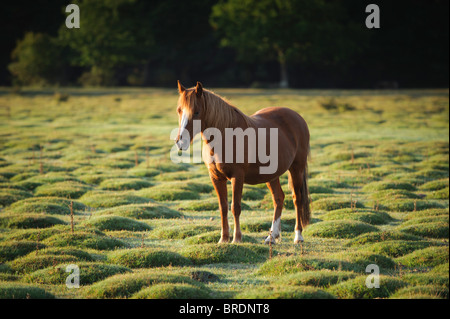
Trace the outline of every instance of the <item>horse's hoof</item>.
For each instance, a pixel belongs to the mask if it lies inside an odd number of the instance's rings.
[[[227,238],[221,238],[218,243],[219,244],[225,244],[229,243],[229,239]]]
[[[268,236],[265,240],[265,242],[264,243],[268,245],[271,244],[276,244],[276,243],[275,239],[271,236]]]

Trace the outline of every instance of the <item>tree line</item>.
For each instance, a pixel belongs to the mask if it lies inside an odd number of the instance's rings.
[[[61,0],[32,2],[18,0],[3,4],[2,29],[4,49],[0,55],[0,85],[158,86],[173,87],[178,79],[187,84],[200,80],[209,86],[329,88],[347,88],[448,87],[448,0],[377,1],[380,11],[380,29],[370,29],[365,26],[366,6],[374,1],[354,0],[208,0],[173,1],[161,0],[86,0],[72,1],[80,8],[80,29],[68,29],[65,23],[67,2]]]

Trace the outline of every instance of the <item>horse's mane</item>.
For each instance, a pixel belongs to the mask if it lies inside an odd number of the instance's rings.
[[[244,120],[247,127],[252,126],[252,119],[246,115],[236,107],[224,98],[220,96],[209,90],[203,89],[203,96],[205,100],[205,112],[204,119],[208,126],[216,128],[223,132],[225,128],[236,128],[239,124],[240,120]]]

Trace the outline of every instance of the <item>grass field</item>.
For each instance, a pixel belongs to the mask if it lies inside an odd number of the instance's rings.
[[[26,90],[12,94],[3,88],[0,97],[0,298],[448,298],[449,278],[449,111],[448,90],[354,91],[217,89],[217,93],[226,97],[248,115],[266,106],[286,106],[298,111],[307,121],[311,134],[311,158],[309,162],[309,183],[312,206],[312,223],[304,232],[305,243],[293,245],[295,219],[286,174],[280,179],[287,195],[282,220],[282,240],[271,247],[263,244],[271,224],[273,206],[266,185],[245,186],[241,222],[244,237],[242,244],[217,245],[220,235],[220,217],[214,191],[203,164],[173,164],[168,156],[174,142],[169,139],[169,132],[177,125],[176,106],[177,90],[151,89],[106,89]],[[78,265],[80,272],[80,289],[66,288],[66,266],[70,264]],[[380,267],[380,288],[366,288],[366,267],[371,263]],[[234,223],[230,213],[230,227]]]

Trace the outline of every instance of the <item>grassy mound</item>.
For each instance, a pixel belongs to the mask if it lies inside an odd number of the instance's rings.
[[[327,198],[322,198],[317,200],[313,202],[312,206],[314,210],[323,210],[328,211],[341,209],[346,208],[352,208],[352,206],[355,208],[364,208],[364,205],[359,202],[353,202],[353,204],[351,204],[351,202],[350,198],[346,199],[347,198],[335,197],[331,197]],[[353,201],[355,200],[354,198]]]
[[[363,249],[370,252],[391,257],[399,257],[410,253],[416,250],[426,248],[433,245],[432,243],[424,241],[418,241],[396,240],[390,240],[368,245],[366,245]]]
[[[437,191],[449,187],[449,179],[447,178],[444,179],[434,180],[421,185],[419,188],[420,190],[431,191]]]
[[[449,222],[438,221],[436,222],[421,223],[406,225],[402,225],[397,228],[399,230],[413,235],[426,237],[433,238],[449,238]]]
[[[75,178],[65,173],[57,172],[50,172],[45,174],[38,174],[34,175],[27,173],[16,175],[12,180],[17,181],[19,185],[29,190],[34,190],[36,187],[47,184],[51,184],[59,182],[70,181],[79,181]]]
[[[398,212],[411,212],[417,210],[423,210],[435,208],[444,208],[443,204],[435,201],[427,200],[400,199],[395,200],[384,200],[379,202],[379,208],[381,209]]]
[[[49,237],[63,232],[67,232],[69,228],[64,225],[57,225],[52,227],[40,229],[20,229],[16,230],[7,236],[7,240],[21,240],[19,241],[26,240],[35,241],[39,240],[41,241]]]
[[[267,261],[258,269],[257,274],[263,276],[280,276],[299,272],[325,269],[332,270],[340,269],[361,271],[360,268],[347,263],[342,263],[335,259],[310,258],[303,256],[292,256],[288,257],[278,256]]]
[[[448,200],[449,198],[449,187],[447,187],[436,191],[430,192],[432,193],[427,194],[426,198],[429,199],[437,199]]]
[[[432,285],[444,287],[448,288],[449,286],[449,273],[442,274],[430,272],[426,273],[412,273],[403,275],[402,279],[407,282],[414,286],[423,285]]]
[[[15,283],[6,282],[4,283],[2,282],[0,286],[0,299],[54,299],[55,297],[54,295],[48,292],[41,288],[30,285]]]
[[[342,263],[350,264],[356,269],[361,269],[365,271],[366,267],[370,264],[375,264],[379,266],[381,271],[393,269],[397,266],[396,262],[392,259],[386,256],[385,256],[361,249],[361,250],[351,252],[331,254],[329,257],[338,260]]]
[[[80,197],[88,191],[92,189],[92,187],[82,183],[74,181],[64,181],[62,182],[58,182],[51,184],[45,184],[36,188],[35,193],[36,196],[51,196],[60,197],[71,198],[75,199]]]
[[[176,187],[170,183],[165,183],[159,185],[148,188],[146,188],[136,191],[136,195],[143,197],[152,199],[158,201],[163,201],[186,200],[198,199],[201,197],[197,191],[186,188],[182,188]]]
[[[161,283],[181,283],[190,284],[194,286],[198,286],[198,282],[186,276],[168,273],[167,271],[161,272],[158,268],[156,271],[150,270],[134,273],[119,274],[93,284],[85,290],[84,295],[88,298],[117,298],[130,297],[135,293],[145,287],[147,287]]]
[[[364,210],[354,210],[347,208],[348,209],[343,209],[332,211],[321,217],[321,219],[326,221],[337,220],[352,220],[374,225],[379,225],[386,224],[394,220],[389,214],[380,211]]]
[[[42,269],[49,267],[54,266],[61,263],[69,263],[85,261],[92,261],[93,259],[91,255],[81,250],[66,248],[48,248],[46,249],[42,249],[35,253],[33,252],[25,256],[16,259],[10,263],[12,269],[19,273],[28,273],[33,272],[37,270]]]
[[[21,273],[21,274],[34,272],[35,271],[49,267],[54,266],[61,263],[75,263],[80,261],[80,258],[75,257],[77,256],[62,254],[64,255],[58,255],[36,254],[32,253],[30,254],[16,259],[10,263],[11,268],[17,273]]]
[[[5,206],[7,206],[15,202],[32,196],[30,192],[18,189],[12,188],[0,188],[0,207]]]
[[[118,248],[127,247],[126,243],[118,239],[112,238],[98,232],[82,231],[75,231],[74,234],[67,232],[54,235],[42,241],[49,246],[62,247],[68,247],[89,248],[101,250],[112,250]]]
[[[430,273],[437,274],[443,274],[448,275],[449,273],[449,263],[447,262],[434,267],[432,268],[434,269],[430,270]]]
[[[73,208],[75,212],[79,211],[83,211],[87,209],[87,206],[77,201],[72,201],[66,198],[50,197],[34,197],[19,201],[11,205],[8,209],[9,212],[20,213],[38,213],[57,214],[66,215],[70,214],[69,206],[71,202],[73,203]]]
[[[112,179],[106,179],[102,181],[99,185],[100,189],[111,190],[130,190],[132,189],[137,190],[139,189],[153,186],[153,184],[145,180],[136,178],[116,178]]]
[[[356,273],[348,271],[334,271],[325,269],[323,270],[300,272],[280,277],[276,279],[276,282],[282,284],[286,285],[303,286],[301,285],[320,287],[327,287],[347,280],[356,277],[357,275]]]
[[[218,210],[219,206],[217,198],[209,198],[209,199],[190,201],[185,202],[179,205],[179,209],[181,210],[192,211],[205,211]]]
[[[81,202],[91,207],[100,208],[108,208],[118,206],[133,204],[143,204],[149,202],[149,200],[145,198],[130,194],[126,193],[108,192],[88,192],[80,198]]]
[[[401,199],[419,199],[422,197],[421,196],[415,193],[409,191],[397,189],[390,189],[386,190],[376,191],[368,193],[368,198],[372,200],[371,204],[372,203],[377,204],[377,202],[384,201],[389,201]]]
[[[20,241],[12,240],[14,241],[2,242],[0,244],[0,262],[6,262],[25,255],[37,249],[38,249],[38,243],[34,241]],[[43,248],[46,246],[39,243],[39,247]]]
[[[79,267],[80,281],[80,286],[84,285],[88,285],[104,279],[113,275],[128,272],[131,270],[122,266],[91,262],[78,262],[75,264]],[[64,284],[69,274],[66,270],[66,267],[70,264],[60,264],[58,265],[38,270],[25,276],[23,280],[30,283],[51,284]]]
[[[351,238],[355,237],[364,233],[373,232],[377,230],[377,228],[371,225],[361,222],[349,220],[335,220],[331,221],[326,221],[317,223],[310,225],[306,228],[304,232],[304,236],[309,236],[331,238]]]
[[[202,287],[202,288],[187,284],[183,283],[163,283],[159,284],[156,284],[149,287],[141,290],[135,294],[130,298],[134,299],[202,299],[211,298],[209,289]]]
[[[417,241],[421,239],[420,237],[412,235],[398,231],[378,231],[376,232],[371,232],[362,234],[350,240],[347,244],[349,246],[361,246],[369,243],[373,243],[380,242],[388,240],[408,240]]]
[[[363,275],[365,276],[360,276],[330,287],[327,291],[335,295],[339,298],[344,299],[365,299],[382,298],[386,298],[393,294],[396,291],[408,285],[407,283],[401,280],[391,277],[380,275],[379,280],[379,288],[368,288],[366,285],[367,275]]]
[[[200,245],[191,245],[181,250],[180,254],[188,258],[196,265],[218,263],[257,263],[266,260],[269,256],[269,249],[267,246],[252,244],[228,244],[224,245],[216,244],[204,244]]]
[[[46,228],[61,224],[67,224],[63,221],[55,217],[51,216],[47,216],[43,214],[36,214],[32,213],[28,214],[22,214],[18,215],[9,213],[10,214],[4,214],[0,215],[0,227],[9,228],[20,228],[24,229],[29,228]]]
[[[165,218],[169,219],[174,218],[179,218],[183,216],[180,212],[160,204],[152,203],[148,203],[146,204],[136,204],[120,206],[115,207],[102,210],[96,212],[96,215],[112,215],[132,218],[139,219],[156,219]]]
[[[131,218],[118,216],[97,216],[99,217],[94,217],[87,220],[83,222],[83,225],[90,227],[94,227],[102,231],[109,230],[117,230],[144,231],[152,229],[147,223],[141,222],[135,220]]]
[[[203,225],[180,225],[177,226],[162,227],[154,230],[150,235],[152,238],[167,239],[184,239],[188,237],[193,236],[212,231],[217,229],[216,227]]]
[[[448,289],[441,286],[426,285],[422,286],[406,287],[399,290],[390,296],[391,299],[448,299]]]
[[[132,268],[143,268],[171,266],[183,266],[192,264],[190,260],[176,253],[169,251],[159,249],[145,248],[134,248],[136,249],[118,250],[108,255],[108,262]]]
[[[449,262],[449,252],[448,247],[427,247],[429,248],[420,249],[398,258],[397,257],[395,261],[407,267],[434,267]]]
[[[240,293],[235,296],[235,298],[240,299],[335,299],[335,296],[325,291],[315,288],[311,287],[271,286],[264,286],[256,288],[247,290]]]
[[[376,182],[373,182],[365,185],[362,189],[363,191],[368,192],[378,191],[382,190],[393,189],[398,189],[410,191],[415,191],[416,187],[415,186],[408,183],[391,181],[393,182],[387,181],[380,181]]]

